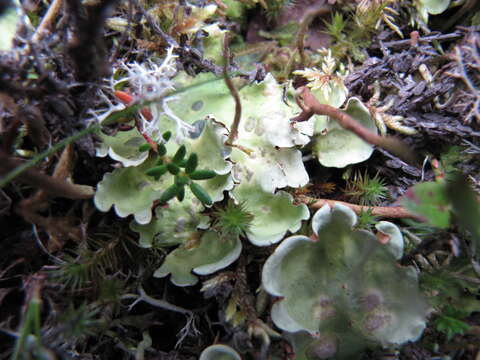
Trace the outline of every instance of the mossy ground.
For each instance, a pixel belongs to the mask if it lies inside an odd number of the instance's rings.
[[[9,359],[21,332],[37,335],[36,341],[25,340],[17,359],[196,359],[203,349],[216,342],[231,344],[246,359],[291,359],[291,347],[285,339],[273,339],[268,349],[242,325],[234,326],[224,318],[232,298],[237,300],[236,320],[248,319],[258,290],[263,263],[276,247],[254,247],[242,238],[244,249],[241,258],[220,274],[215,287],[203,282],[191,287],[176,287],[167,280],[152,277],[166,255],[163,250],[138,247],[138,235],[129,229],[129,220],[96,210],[91,199],[72,200],[39,194],[37,184],[22,176],[0,188],[0,359]],[[164,56],[168,44],[177,44],[177,67],[191,75],[203,72],[222,73],[223,64],[202,58],[202,28],[215,23],[235,34],[231,47],[240,55],[231,68],[250,81],[263,79],[269,70],[281,81],[291,77],[298,86],[306,81],[291,74],[301,66],[298,56],[291,57],[296,48],[296,27],[286,26],[290,20],[299,21],[312,4],[301,0],[279,12],[279,1],[243,1],[249,6],[240,12],[231,1],[220,2],[216,16],[190,15],[187,4],[175,1],[120,1],[81,2],[65,0],[58,17],[51,25],[52,32],[31,41],[34,31],[47,12],[46,3],[23,2],[31,25],[21,29],[10,52],[0,54],[0,173],[2,177],[14,169],[9,160],[27,159],[87,127],[88,109],[97,109],[103,104],[98,92],[118,64]],[[431,33],[415,22],[412,2],[389,2],[396,13],[394,22],[405,38],[384,21],[375,22],[362,33],[355,32],[355,8],[347,1],[328,1],[332,6],[311,23],[305,43],[307,61],[315,66],[319,47],[331,47],[334,56],[351,70],[344,82],[350,93],[368,104],[378,86],[381,96],[375,108],[394,103],[385,113],[404,117],[401,125],[416,128],[414,136],[390,129],[424,159],[452,159],[452,146],[457,159],[446,164],[463,172],[477,192],[480,188],[480,70],[479,7],[474,0],[430,18]],[[358,355],[358,359],[478,359],[480,338],[479,276],[472,269],[466,246],[474,239],[454,225],[440,231],[419,222],[396,221],[422,243],[409,242],[402,265],[418,264],[421,273],[428,275],[420,282],[436,310],[450,305],[467,312],[459,320],[469,327],[450,336],[438,330],[438,315],[432,315],[421,340],[393,349],[373,349]],[[303,196],[361,203],[361,194],[352,198],[345,190],[355,180],[354,173],[380,177],[389,192],[377,197],[378,205],[391,205],[415,183],[434,179],[439,171],[427,160],[422,168],[411,166],[379,148],[368,160],[350,167],[350,178],[344,169],[326,168],[310,157],[311,148],[304,149],[310,185],[289,192],[299,200]],[[113,169],[111,160],[95,157],[96,136],[88,135],[76,141],[63,163],[62,177],[71,177],[76,184],[95,186]],[[187,315],[160,307],[153,301],[141,301],[133,306],[141,288],[151,297],[190,311]],[[59,162],[61,151],[39,161],[34,172],[51,175]],[[27,312],[33,300],[40,300],[40,327],[31,324]],[[267,306],[258,306],[258,318],[273,327],[268,312],[272,299],[266,299]],[[122,126],[117,124],[103,129],[111,135]],[[361,220],[370,228],[376,218]],[[346,26],[333,14],[343,14]],[[334,18],[336,27],[324,26]]]

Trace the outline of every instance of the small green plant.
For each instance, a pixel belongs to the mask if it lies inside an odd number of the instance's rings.
[[[454,335],[458,334],[462,335],[471,327],[462,320],[469,315],[469,312],[454,307],[450,305],[446,305],[442,312],[435,321],[435,325],[437,330],[445,334],[450,342]]]
[[[356,60],[362,60],[365,56],[364,49],[370,45],[373,34],[379,31],[380,25],[383,23],[398,34],[401,38],[404,35],[396,24],[394,16],[398,16],[398,12],[394,9],[395,5],[395,0],[386,0],[382,1],[361,1],[356,6],[348,5],[345,8],[344,14],[336,12],[332,17],[331,21],[326,23],[327,32],[334,40],[332,43],[332,50],[336,58],[341,58],[345,56],[352,57]]]
[[[99,321],[96,316],[100,313],[100,308],[90,310],[85,302],[76,308],[73,304],[69,304],[69,305],[59,319],[59,321],[63,326],[62,336],[66,339],[74,340],[75,342],[80,341],[86,337],[94,335],[98,329]]]
[[[325,22],[326,27],[328,32],[334,39],[339,40],[343,39],[345,36],[343,32],[346,26],[346,22],[342,14],[338,12],[335,12],[330,22]]]
[[[174,176],[174,182],[164,191],[159,199],[159,203],[163,204],[176,197],[179,201],[183,201],[185,197],[185,186],[189,186],[193,194],[205,205],[211,205],[213,202],[210,196],[202,186],[193,181],[212,179],[217,175],[215,171],[205,169],[201,170],[197,170],[198,162],[198,155],[193,152],[187,157],[187,151],[185,145],[181,145],[177,150],[173,156],[167,156],[167,149],[163,142],[153,146],[150,144],[143,144],[139,146],[139,152],[147,151],[155,147],[158,154],[158,158],[154,166],[146,170],[146,175],[151,176],[157,181],[168,172]],[[166,144],[171,137],[171,132],[167,131],[161,136]]]
[[[219,232],[222,238],[230,237],[237,238],[246,234],[249,230],[254,217],[252,213],[248,212],[245,206],[245,203],[236,204],[230,200],[226,206],[215,211],[213,215],[216,219],[213,228]]]
[[[362,210],[358,215],[358,221],[356,227],[360,229],[368,229],[372,227],[374,225],[378,223],[378,217],[372,214],[373,210],[372,208],[368,208],[367,210]]]
[[[346,195],[354,201],[359,203],[362,205],[372,206],[377,205],[387,198],[388,189],[384,180],[380,178],[377,172],[373,178],[369,177],[366,171],[364,174],[356,172],[353,177],[347,180],[346,186],[344,191]]]
[[[100,280],[105,280],[108,271],[116,268],[118,264],[117,249],[118,241],[95,241],[92,240],[79,246],[73,254],[65,254],[61,260],[49,271],[50,278],[56,283],[65,288],[73,291],[77,291],[91,285],[99,285]]]
[[[295,0],[260,0],[259,2],[265,7],[266,13],[269,19],[273,20],[281,14],[282,10],[292,6],[295,4]]]

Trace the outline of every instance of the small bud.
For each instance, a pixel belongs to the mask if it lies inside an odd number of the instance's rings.
[[[210,170],[197,170],[189,174],[190,178],[194,180],[205,180],[210,179],[216,176],[217,175],[214,171]]]
[[[199,185],[193,182],[190,184],[190,188],[193,194],[205,205],[211,205],[213,202],[211,198],[207,192]]]
[[[145,152],[150,150],[151,149],[151,145],[147,143],[143,143],[145,144],[141,144],[138,149],[141,152]]]
[[[173,163],[170,163],[166,165],[169,172],[173,175],[177,175],[179,173],[180,169],[177,165]]]
[[[185,170],[186,173],[189,174],[193,173],[195,170],[198,164],[198,156],[196,153],[192,153],[189,157],[186,163]]]
[[[167,166],[165,165],[159,165],[146,170],[146,175],[150,176],[154,176],[157,179],[163,175],[167,172]]]
[[[177,199],[181,202],[182,202],[185,196],[185,190],[184,186],[179,186],[179,189],[176,195]]]
[[[158,147],[158,153],[160,156],[164,156],[167,152],[167,150],[164,144],[159,144]]]
[[[126,31],[126,30],[128,26],[128,22],[126,19],[119,17],[111,17],[106,19],[105,23],[107,27],[115,31],[122,32]]]
[[[160,203],[165,203],[172,199],[173,198],[179,193],[180,189],[176,184],[173,184],[164,191],[159,199]]]
[[[186,149],[185,145],[181,145],[178,149],[173,158],[172,157],[172,162],[177,163],[181,162],[185,156],[186,154]]]
[[[126,91],[117,90],[115,91],[114,92],[114,96],[122,102],[123,104],[128,105],[134,101],[134,97]]]
[[[167,132],[163,133],[162,137],[166,143],[167,142],[168,142],[171,137],[172,133],[169,131],[165,131]]]

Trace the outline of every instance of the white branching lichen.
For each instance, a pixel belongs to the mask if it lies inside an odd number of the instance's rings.
[[[170,47],[167,51],[166,55],[162,62],[158,64],[150,60],[143,63],[134,62],[130,63],[122,63],[115,73],[122,72],[127,73],[118,79],[111,78],[109,84],[110,90],[116,88],[120,85],[128,84],[135,103],[144,103],[150,110],[148,117],[142,110],[138,114],[138,126],[140,131],[151,138],[154,141],[162,142],[161,133],[167,129],[161,126],[160,121],[163,115],[174,121],[176,125],[176,141],[181,143],[183,139],[189,132],[194,131],[193,127],[174,114],[167,103],[178,99],[174,96],[167,96],[175,90],[173,78],[177,74],[176,60],[177,56],[173,52],[174,48]],[[125,105],[121,103],[114,104],[102,91],[100,95],[106,107],[96,110],[89,111],[93,116],[95,121],[101,122],[114,112],[126,109]]]

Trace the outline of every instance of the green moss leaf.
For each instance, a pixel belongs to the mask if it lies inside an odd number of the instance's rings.
[[[176,152],[172,159],[173,162],[177,164],[181,162],[184,158],[186,154],[186,149],[185,145],[181,145]]]
[[[196,153],[192,153],[189,157],[186,163],[185,170],[186,173],[189,174],[193,172],[194,172],[197,167],[198,163],[198,156]]]

